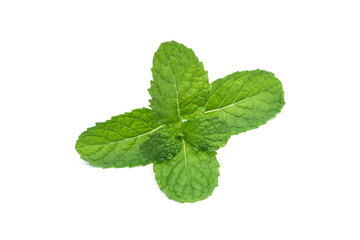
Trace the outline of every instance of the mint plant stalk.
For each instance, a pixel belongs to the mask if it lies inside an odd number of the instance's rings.
[[[236,72],[209,84],[208,74],[203,65],[192,50],[176,41],[162,43],[154,55],[152,72],[153,78],[149,92],[151,96],[150,108],[135,109],[131,112],[116,116],[105,122],[99,123],[82,133],[76,143],[76,148],[81,158],[94,166],[105,168],[113,167],[117,168],[142,166],[152,163],[156,180],[161,190],[166,194],[168,198],[180,202],[196,202],[209,197],[218,185],[219,169],[219,164],[216,158],[216,150],[225,145],[231,136],[256,128],[273,118],[280,112],[284,104],[284,94],[281,83],[272,73],[262,70]]]

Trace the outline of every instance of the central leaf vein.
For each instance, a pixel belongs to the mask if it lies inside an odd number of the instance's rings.
[[[186,148],[184,139],[182,139],[183,144],[184,158],[184,163],[187,174],[188,176],[190,186],[191,184],[191,180],[190,175],[187,164],[187,161]]]
[[[176,82],[175,76],[170,66],[169,62],[168,61],[168,66],[171,74],[173,78],[174,85],[176,94],[176,99],[177,107],[178,117],[181,118],[180,111],[179,103],[178,92]]]

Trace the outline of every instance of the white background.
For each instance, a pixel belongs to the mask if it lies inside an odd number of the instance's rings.
[[[2,1],[0,3],[0,95],[1,113],[0,124],[0,239],[8,240],[19,239],[53,240],[62,239],[110,240],[117,239],[240,239],[250,240],[337,239],[360,240],[360,168],[359,139],[360,42],[359,29],[360,19],[358,1],[183,1],[65,1]],[[212,196],[205,200],[194,204],[182,204],[169,200],[159,189],[155,181],[151,165],[129,169],[103,169],[92,167],[80,159],[74,147],[79,134],[95,123],[136,108],[148,106],[152,58],[160,43],[173,39],[193,49],[209,72],[210,82],[238,70],[263,69],[274,72],[283,83],[286,105],[277,117],[258,129],[232,137],[225,148],[220,149],[217,156],[221,165],[219,183]]]

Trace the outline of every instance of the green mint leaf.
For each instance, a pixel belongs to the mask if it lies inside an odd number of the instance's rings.
[[[209,118],[206,116],[202,116],[195,119],[191,119],[183,123],[183,128],[182,132],[184,135],[184,139],[195,149],[201,151],[215,151],[226,144],[231,135],[231,131],[228,126],[227,122],[221,120],[217,117]]]
[[[155,177],[161,190],[169,197],[167,198],[180,202],[195,202],[206,198],[211,195],[215,187],[218,186],[219,164],[215,156],[216,152],[204,152],[196,151],[183,140],[182,141],[182,149],[173,159],[160,163],[154,162],[154,167]]]
[[[182,142],[180,137],[178,135],[179,131],[177,125],[168,125],[149,135],[148,139],[141,144],[139,149],[140,153],[143,157],[148,159],[152,162],[154,161],[161,162],[165,160],[169,160],[175,157],[179,152],[182,146]]]
[[[215,156],[215,151],[226,144],[230,136],[256,128],[273,118],[279,113],[284,105],[284,94],[281,82],[270,72],[260,70],[237,72],[215,81],[210,85],[208,81],[208,75],[203,66],[192,50],[176,41],[162,43],[154,55],[152,72],[153,78],[149,92],[151,96],[150,105],[151,109],[136,109],[129,113],[122,114],[88,129],[80,135],[75,147],[81,157],[92,165],[105,168],[112,167],[131,167],[145,165],[152,163],[155,177],[160,188],[169,198],[179,202],[194,202],[202,200],[210,196],[218,184],[219,170],[219,164]]]
[[[206,106],[205,114],[210,117],[218,117],[222,120],[227,121],[231,129],[233,135],[252,129],[256,128],[264,124],[269,120],[275,117],[277,113],[279,113],[285,103],[284,100],[284,94],[281,82],[275,77],[273,73],[262,70],[250,71],[236,72],[225,77],[217,80],[212,83],[211,94],[208,102]]]
[[[150,101],[150,106],[153,110],[154,118],[160,123],[173,123],[178,122],[182,119],[188,119],[198,115],[204,111],[206,102],[210,91],[210,86],[208,80],[208,75],[203,66],[202,62],[199,61],[192,50],[174,41],[162,43],[154,56],[152,72],[153,78],[149,92],[152,98]]]
[[[141,157],[138,151],[140,144],[144,142],[149,134],[153,133],[163,127],[163,125],[159,125],[154,119],[150,109],[143,108],[134,110],[131,112],[116,116],[105,122],[97,123],[96,126],[89,128],[80,135],[75,147],[83,160],[88,161],[91,165],[105,168],[112,167],[131,167],[150,164],[151,163],[148,159]]]

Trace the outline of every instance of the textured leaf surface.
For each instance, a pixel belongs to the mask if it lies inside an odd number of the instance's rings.
[[[182,147],[182,143],[181,139],[178,135],[179,132],[177,126],[172,125],[168,125],[149,135],[148,139],[143,142],[140,146],[140,154],[151,161],[155,161],[160,162],[171,159],[177,155]]]
[[[233,135],[252,129],[256,128],[273,118],[279,113],[285,103],[284,100],[284,94],[281,82],[275,77],[273,73],[261,70],[250,71],[236,72],[225,77],[217,80],[212,83],[211,95],[207,104],[205,114],[210,117],[217,117],[228,122]]]
[[[211,195],[214,189],[218,184],[219,169],[219,164],[215,156],[216,152],[200,152],[195,150],[182,140],[183,144],[182,148],[178,155],[171,160],[160,163],[154,163],[154,168],[155,176],[160,188],[169,198],[179,202],[195,202],[206,198]]]
[[[157,121],[161,123],[172,123],[177,122],[181,119],[187,119],[190,117],[196,116],[204,111],[207,98],[210,92],[209,88],[208,75],[204,69],[203,65],[197,58],[192,50],[179,43],[173,41],[162,43],[153,58],[153,66],[152,70],[153,78],[149,92],[152,98],[150,101],[150,106]]]
[[[198,118],[189,120],[183,124],[183,129],[184,139],[195,149],[201,151],[215,151],[226,144],[231,135],[231,131],[226,122],[221,120],[217,117],[210,118],[203,116]]]
[[[162,126],[157,123],[154,119],[150,109],[143,108],[134,110],[131,112],[116,116],[105,122],[95,124],[97,125],[88,129],[80,135],[76,145],[76,149],[83,160],[87,161],[92,165],[105,168],[112,167],[132,167],[152,163],[148,159],[141,157],[138,151],[140,144],[145,141],[148,135],[160,129]]]

